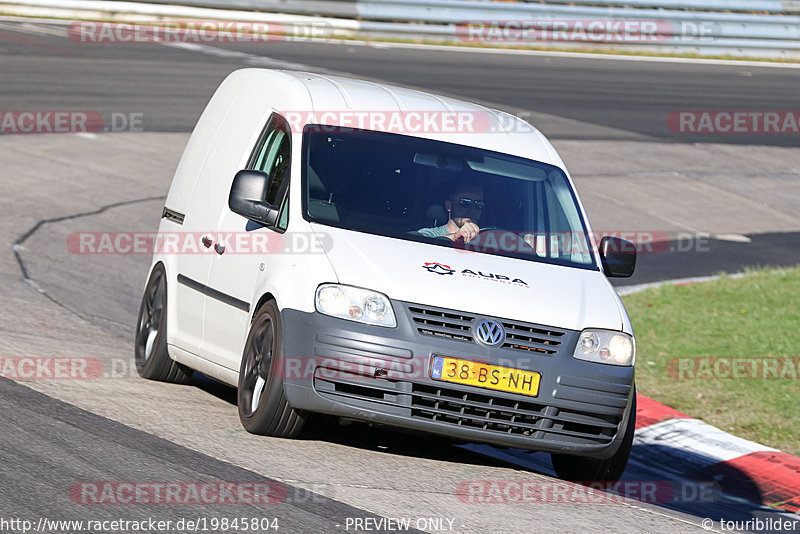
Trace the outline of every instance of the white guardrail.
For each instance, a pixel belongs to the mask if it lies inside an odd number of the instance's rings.
[[[276,21],[291,37],[309,36],[308,25],[314,25],[312,35],[318,36],[390,38],[515,47],[651,51],[658,53],[694,53],[704,55],[800,59],[800,0],[548,0],[544,3],[479,0],[227,0],[136,0],[124,2],[107,0],[0,0],[0,13],[10,6],[45,7],[136,15],[143,21],[147,17],[263,21]]]

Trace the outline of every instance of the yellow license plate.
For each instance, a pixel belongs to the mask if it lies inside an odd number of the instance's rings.
[[[532,396],[537,396],[541,377],[540,373],[515,369],[437,355],[433,357],[431,375],[433,379],[497,390]]]

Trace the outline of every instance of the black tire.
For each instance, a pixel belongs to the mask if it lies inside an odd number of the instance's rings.
[[[631,452],[635,428],[636,412],[636,395],[634,391],[631,409],[622,443],[616,453],[608,459],[596,459],[587,457],[561,454],[551,454],[552,463],[555,471],[559,478],[566,480],[578,482],[615,482],[621,478],[626,466]]]
[[[239,418],[244,428],[250,433],[278,437],[289,438],[296,437],[301,431],[305,422],[305,416],[291,407],[286,398],[280,369],[285,368],[279,361],[282,357],[281,320],[279,311],[274,301],[269,301],[261,306],[254,316],[244,349],[239,375],[237,398]]]
[[[162,265],[158,264],[153,270],[144,292],[138,318],[135,339],[135,362],[137,371],[142,378],[174,383],[185,384],[189,382],[193,373],[191,369],[171,359],[168,353],[167,344],[167,299],[166,274]]]

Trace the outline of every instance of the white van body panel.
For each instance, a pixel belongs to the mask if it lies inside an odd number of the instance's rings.
[[[207,180],[201,180],[207,163],[218,158],[228,159],[249,151],[253,146],[241,146],[225,149],[224,137],[237,129],[246,131],[246,135],[258,135],[260,129],[252,130],[243,124],[237,125],[235,121],[248,111],[257,117],[259,113],[272,108],[282,92],[292,92],[291,86],[296,83],[295,79],[278,71],[269,71],[258,69],[243,69],[232,73],[223,81],[207,105],[192,133],[176,170],[166,201],[166,205],[179,212],[185,213],[197,185],[201,181],[205,188]],[[220,176],[217,180],[209,179],[209,182],[217,181],[228,182],[234,177]],[[238,114],[231,118],[230,113]]]
[[[312,122],[327,125],[355,126],[347,111],[360,112],[370,111],[387,113],[410,111],[435,111],[444,114],[453,113],[474,114],[478,117],[474,131],[455,133],[430,131],[408,132],[406,135],[472,146],[532,159],[563,168],[563,163],[548,141],[532,126],[515,116],[471,103],[414,90],[360,80],[306,73],[296,73],[298,81],[304,85],[304,92],[286,96],[275,104],[276,110],[285,116],[297,112],[304,119],[314,118]]]
[[[336,270],[340,283],[381,291],[392,299],[511,319],[523,319],[528,322],[575,330],[580,330],[587,327],[620,330],[622,322],[619,310],[612,295],[616,294],[603,274],[595,270],[572,268],[518,259],[514,259],[455,249],[450,247],[413,242],[314,225],[332,236],[332,246],[328,254]],[[433,261],[453,269],[452,274],[440,274],[426,269],[424,265]]]
[[[224,80],[200,117],[181,158],[165,203],[167,208],[186,215],[181,226],[163,218],[159,231],[165,234],[175,232],[214,236],[230,231],[244,231],[247,221],[227,208],[227,199],[233,177],[245,164],[269,116],[273,113],[275,100],[282,94],[299,94],[290,86],[297,83],[294,78],[278,71],[249,69],[234,72]],[[233,350],[240,359],[243,340],[241,335],[229,335],[249,326],[249,314],[217,309],[220,304],[193,289],[176,282],[178,273],[206,286],[212,278],[237,294],[245,294],[248,302],[253,298],[256,270],[262,259],[254,255],[224,257],[202,248],[200,254],[156,253],[153,263],[164,262],[168,276],[168,292],[171,302],[182,302],[182,312],[178,314],[173,306],[168,309],[168,343],[221,365],[231,365]],[[251,276],[226,277],[218,266],[223,260],[234,269],[240,268]],[[222,320],[211,322],[207,338],[206,307],[211,304],[210,314],[221,313]],[[299,143],[293,156],[299,158]]]

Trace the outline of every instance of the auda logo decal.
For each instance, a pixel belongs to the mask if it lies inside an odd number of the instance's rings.
[[[481,271],[477,271],[472,269],[464,269],[460,271],[449,266],[438,262],[425,262],[422,267],[430,272],[440,275],[453,275],[457,273],[462,276],[481,279],[501,283],[514,285],[520,287],[529,287],[527,283],[523,280],[518,278],[512,278],[503,274],[493,273],[485,273]]]
[[[423,265],[423,267],[432,273],[435,273],[441,275],[451,275],[456,271],[448,266],[437,262],[428,262]]]

